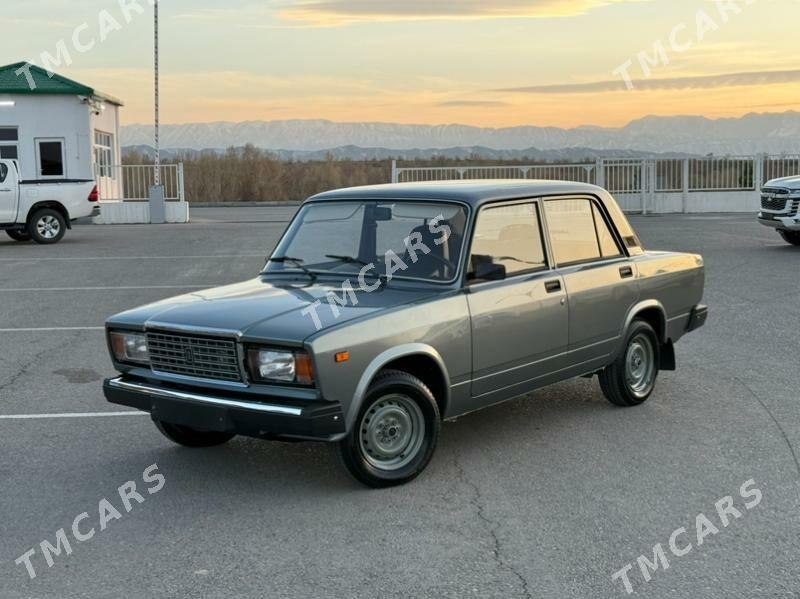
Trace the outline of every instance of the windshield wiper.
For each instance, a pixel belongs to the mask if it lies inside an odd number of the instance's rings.
[[[303,259],[286,256],[281,256],[277,257],[271,257],[267,261],[279,264],[291,263],[289,264],[296,267],[311,278],[312,282],[317,280],[317,274],[306,267]]]
[[[324,257],[345,263],[350,264],[358,264],[364,266],[370,266],[370,263],[354,257],[345,255],[337,255],[329,254]]]

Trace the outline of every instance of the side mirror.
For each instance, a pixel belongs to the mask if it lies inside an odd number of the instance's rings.
[[[471,278],[474,280],[493,281],[504,280],[506,277],[506,267],[501,264],[496,264],[492,262],[479,262],[475,268],[474,276]]]

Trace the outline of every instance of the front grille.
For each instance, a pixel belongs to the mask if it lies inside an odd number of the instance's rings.
[[[146,335],[152,370],[159,372],[199,378],[232,382],[242,382],[236,343],[232,341],[191,335],[155,333],[150,332]]]
[[[775,198],[767,196],[762,196],[761,203],[762,209],[773,211],[780,211],[784,210],[786,206],[787,200],[786,198]]]

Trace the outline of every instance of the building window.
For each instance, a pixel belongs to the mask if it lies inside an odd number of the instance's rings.
[[[95,162],[98,176],[103,177],[113,177],[114,155],[114,135],[96,130],[94,134],[94,148]]]
[[[15,127],[0,127],[0,159],[18,159],[18,129]]]
[[[39,176],[44,178],[55,177],[65,177],[64,143],[62,139],[37,139],[36,143],[39,173]]]

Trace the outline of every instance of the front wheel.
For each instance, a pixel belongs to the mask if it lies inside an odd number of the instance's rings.
[[[183,446],[196,448],[211,447],[223,444],[232,439],[235,435],[230,433],[211,431],[201,431],[184,426],[165,422],[158,420],[154,420],[155,425],[162,434],[172,441]]]
[[[657,335],[650,324],[642,320],[634,320],[627,332],[624,349],[613,363],[600,372],[599,378],[601,389],[608,400],[615,405],[627,407],[642,404],[649,398],[653,391],[659,371],[660,357],[660,346]]]
[[[27,242],[31,240],[31,236],[27,231],[19,229],[9,229],[11,230],[6,230],[6,234],[12,239],[19,242]]]
[[[370,387],[353,428],[339,446],[340,455],[347,470],[352,476],[365,485],[376,488],[395,486],[411,481],[423,471],[432,457],[439,437],[441,424],[439,410],[434,396],[422,381],[406,372],[388,370],[378,375]]]
[[[781,237],[787,242],[791,244],[796,246],[800,246],[800,231],[796,231],[778,230]]]
[[[28,226],[28,233],[35,242],[41,244],[54,244],[61,240],[65,233],[66,229],[66,221],[63,215],[56,210],[50,208],[46,208],[37,211],[30,220]]]

